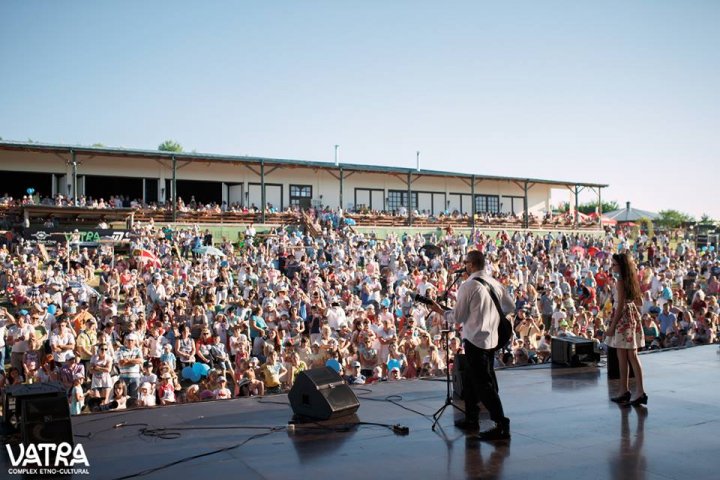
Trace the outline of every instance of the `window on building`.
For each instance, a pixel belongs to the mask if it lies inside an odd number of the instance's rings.
[[[399,190],[389,190],[388,193],[387,210],[393,212],[397,212],[401,206],[408,207],[408,192]],[[418,204],[418,196],[417,192],[412,192],[412,203],[411,208],[416,209]]]
[[[308,208],[311,206],[312,192],[312,186],[308,185],[290,185],[290,205],[296,206],[300,206],[304,208]]]
[[[475,201],[476,203],[476,213],[499,213],[500,207],[499,196],[493,195],[476,195]]]

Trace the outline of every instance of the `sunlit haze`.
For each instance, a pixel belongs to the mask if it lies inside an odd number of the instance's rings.
[[[340,144],[342,162],[415,167],[416,151],[421,151],[421,168],[471,173],[608,183],[602,198],[652,211],[677,209],[699,217],[703,212],[720,219],[716,190],[720,161],[720,1],[545,1],[485,2],[375,1],[353,2],[321,1],[126,1],[6,1],[0,3],[0,135],[3,139],[155,149],[165,139],[176,139],[188,151],[332,161],[334,144]],[[558,191],[552,200],[568,200],[570,194]],[[583,192],[581,202],[596,198]]]

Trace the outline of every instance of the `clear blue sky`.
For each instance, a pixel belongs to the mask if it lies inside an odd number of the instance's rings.
[[[440,170],[609,183],[603,197],[651,211],[673,208],[698,216],[704,212],[720,219],[717,189],[720,160],[720,0],[576,1],[359,1],[123,1],[4,0],[0,7],[0,137],[6,139],[151,148],[169,138],[200,152],[332,161],[334,143],[340,144],[343,162],[414,166],[416,149],[421,151],[421,166]]]

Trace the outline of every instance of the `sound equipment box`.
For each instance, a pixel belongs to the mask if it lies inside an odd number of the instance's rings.
[[[593,341],[582,337],[553,337],[551,344],[551,358],[553,364],[557,364],[576,367],[598,362],[601,356],[595,350]]]
[[[617,354],[617,350],[613,347],[608,347],[607,358],[607,375],[608,379],[620,379],[619,362]],[[628,361],[628,378],[634,378],[635,376],[634,371],[631,364]]]
[[[454,357],[452,372],[453,397],[457,400],[463,400],[463,392],[464,378],[466,365],[465,354],[456,354]]]
[[[327,420],[353,414],[359,409],[359,401],[355,394],[338,373],[329,367],[323,367],[300,372],[297,376],[288,396],[293,411],[297,416],[321,420]]]
[[[11,385],[7,388],[3,400],[3,422],[5,427],[21,434],[22,443],[26,445],[44,443],[53,443],[58,444],[64,442],[74,445],[68,400],[64,387],[57,383]]]

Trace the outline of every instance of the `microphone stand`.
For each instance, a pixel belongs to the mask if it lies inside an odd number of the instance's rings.
[[[451,384],[449,358],[449,339],[450,327],[448,321],[445,319],[445,328],[441,331],[441,335],[444,336],[445,344],[446,378],[446,396],[444,404],[432,416],[434,420],[432,425],[432,429],[434,432],[444,411],[449,407],[452,407],[458,410],[464,414],[465,410],[461,408],[453,402]],[[442,294],[438,297],[438,301],[442,301],[446,304],[449,292],[452,288],[460,279],[462,275],[457,274],[454,279]],[[457,363],[456,361],[453,367],[457,367]]]

